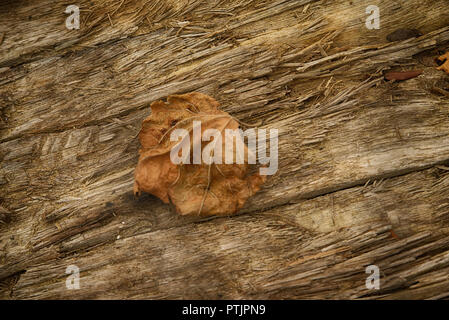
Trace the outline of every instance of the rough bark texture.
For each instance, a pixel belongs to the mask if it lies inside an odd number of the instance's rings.
[[[80,0],[81,30],[66,30],[64,9],[72,2],[57,0],[25,1],[10,0],[0,3],[0,202],[0,296],[7,299],[82,298],[309,298],[432,299],[449,297],[449,75],[437,69],[436,59],[449,48],[449,2],[445,0],[350,1],[162,0],[142,1]],[[192,91],[204,92],[219,101],[223,110],[244,122],[279,130],[279,170],[236,216],[204,219],[178,216],[172,208],[153,196],[133,197],[133,173],[138,157],[138,133],[142,119],[149,115],[149,103],[164,97]],[[375,4],[381,9],[381,29],[369,30],[365,27],[366,7]],[[367,290],[365,267],[374,264],[381,269],[381,290]],[[66,269],[68,265],[77,265],[81,270],[80,290],[66,290]],[[401,82],[385,82],[383,72],[424,70],[420,76]],[[417,29],[424,35],[391,43],[386,37],[399,28]]]

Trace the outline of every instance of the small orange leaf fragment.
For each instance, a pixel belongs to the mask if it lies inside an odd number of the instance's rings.
[[[246,156],[243,164],[224,164],[224,151],[222,164],[211,163],[207,164],[202,162],[198,164],[186,163],[175,164],[170,157],[171,151],[180,141],[171,141],[171,133],[177,129],[183,129],[189,133],[185,138],[189,141],[191,150],[197,143],[201,144],[203,150],[205,145],[212,142],[193,141],[194,121],[201,121],[201,134],[210,129],[215,129],[222,133],[225,129],[239,129],[238,121],[225,112],[218,109],[219,103],[214,99],[204,94],[193,92],[188,94],[168,96],[167,102],[159,101],[151,103],[151,115],[144,119],[139,136],[141,146],[139,159],[135,172],[134,192],[137,196],[142,191],[158,196],[164,203],[173,203],[178,213],[182,215],[200,215],[205,216],[234,214],[244,205],[248,198],[255,194],[266,180],[265,176],[250,173],[250,169]],[[248,151],[245,143],[244,150],[246,155]],[[222,142],[224,148],[224,138]]]
[[[400,239],[398,235],[393,231],[395,230],[390,230],[390,231],[392,238],[399,240]]]
[[[437,70],[442,70],[449,74],[449,52],[446,53],[438,58],[439,61],[444,62],[442,65],[437,68]]]

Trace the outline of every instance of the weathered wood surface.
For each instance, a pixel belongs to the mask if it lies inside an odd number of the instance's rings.
[[[3,1],[0,5],[0,98],[1,108],[0,147],[0,290],[2,298],[25,299],[62,298],[372,298],[403,299],[446,298],[449,294],[449,99],[444,90],[449,88],[449,75],[437,70],[434,59],[449,48],[449,4],[446,0],[368,1],[259,1],[251,0],[211,1],[112,1],[98,0],[77,2],[81,10],[81,30],[65,29],[67,1]],[[132,194],[133,174],[139,146],[136,136],[142,119],[149,114],[148,103],[174,93],[201,91],[217,98],[224,110],[245,122],[279,130],[279,170],[236,217],[206,219],[177,216],[170,207],[148,194],[136,200]],[[424,70],[422,76],[399,83],[384,82],[382,72],[386,70]],[[399,28],[418,28],[424,36],[399,42],[387,42],[386,35]],[[367,290],[365,267],[374,263],[381,269],[381,290]],[[381,29],[365,29],[366,7],[374,3],[381,8]],[[81,289],[66,290],[66,266],[77,265],[81,271]]]

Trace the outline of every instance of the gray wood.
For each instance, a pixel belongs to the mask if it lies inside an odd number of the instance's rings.
[[[13,1],[0,4],[0,108],[0,295],[3,299],[212,298],[312,298],[443,299],[449,295],[448,269],[449,265],[449,100],[447,92],[449,75],[436,69],[435,57],[449,48],[448,1],[377,1],[381,11],[381,29],[369,31],[365,26],[367,1],[262,1],[248,0],[216,1],[96,1],[81,1],[81,30],[65,29],[65,1]],[[137,200],[132,195],[133,171],[137,161],[139,144],[136,136],[153,100],[194,90],[211,95],[221,103],[221,108],[244,122],[279,130],[279,170],[235,217],[216,218],[181,217],[155,197],[144,195]],[[424,70],[422,76],[398,83],[385,82],[382,72],[389,70]],[[389,43],[386,36],[398,28],[417,28],[424,36]],[[381,271],[381,290],[367,290],[365,266],[378,265]],[[71,264],[81,268],[80,290],[66,290],[66,269]]]

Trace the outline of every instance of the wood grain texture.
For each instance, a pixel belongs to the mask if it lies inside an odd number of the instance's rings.
[[[449,120],[448,75],[436,69],[435,58],[449,48],[448,1],[376,1],[381,10],[381,30],[365,29],[367,1],[257,1],[251,0],[213,1],[94,1],[81,1],[81,30],[65,29],[65,1],[13,1],[0,4],[0,33],[4,37],[0,50],[0,296],[5,299],[214,298],[440,299],[449,296]],[[147,194],[136,200],[132,195],[133,173],[138,157],[137,133],[152,101],[192,90],[206,93],[221,103],[221,109],[244,122],[279,130],[279,170],[255,197],[251,198],[237,217],[204,219],[177,216],[171,207]],[[367,290],[365,267],[375,263],[381,270],[381,290]],[[66,290],[66,267],[73,264],[81,269],[81,290]],[[384,73],[423,69],[421,76],[401,82],[385,82]],[[390,43],[386,37],[398,28],[419,29],[423,36]]]

